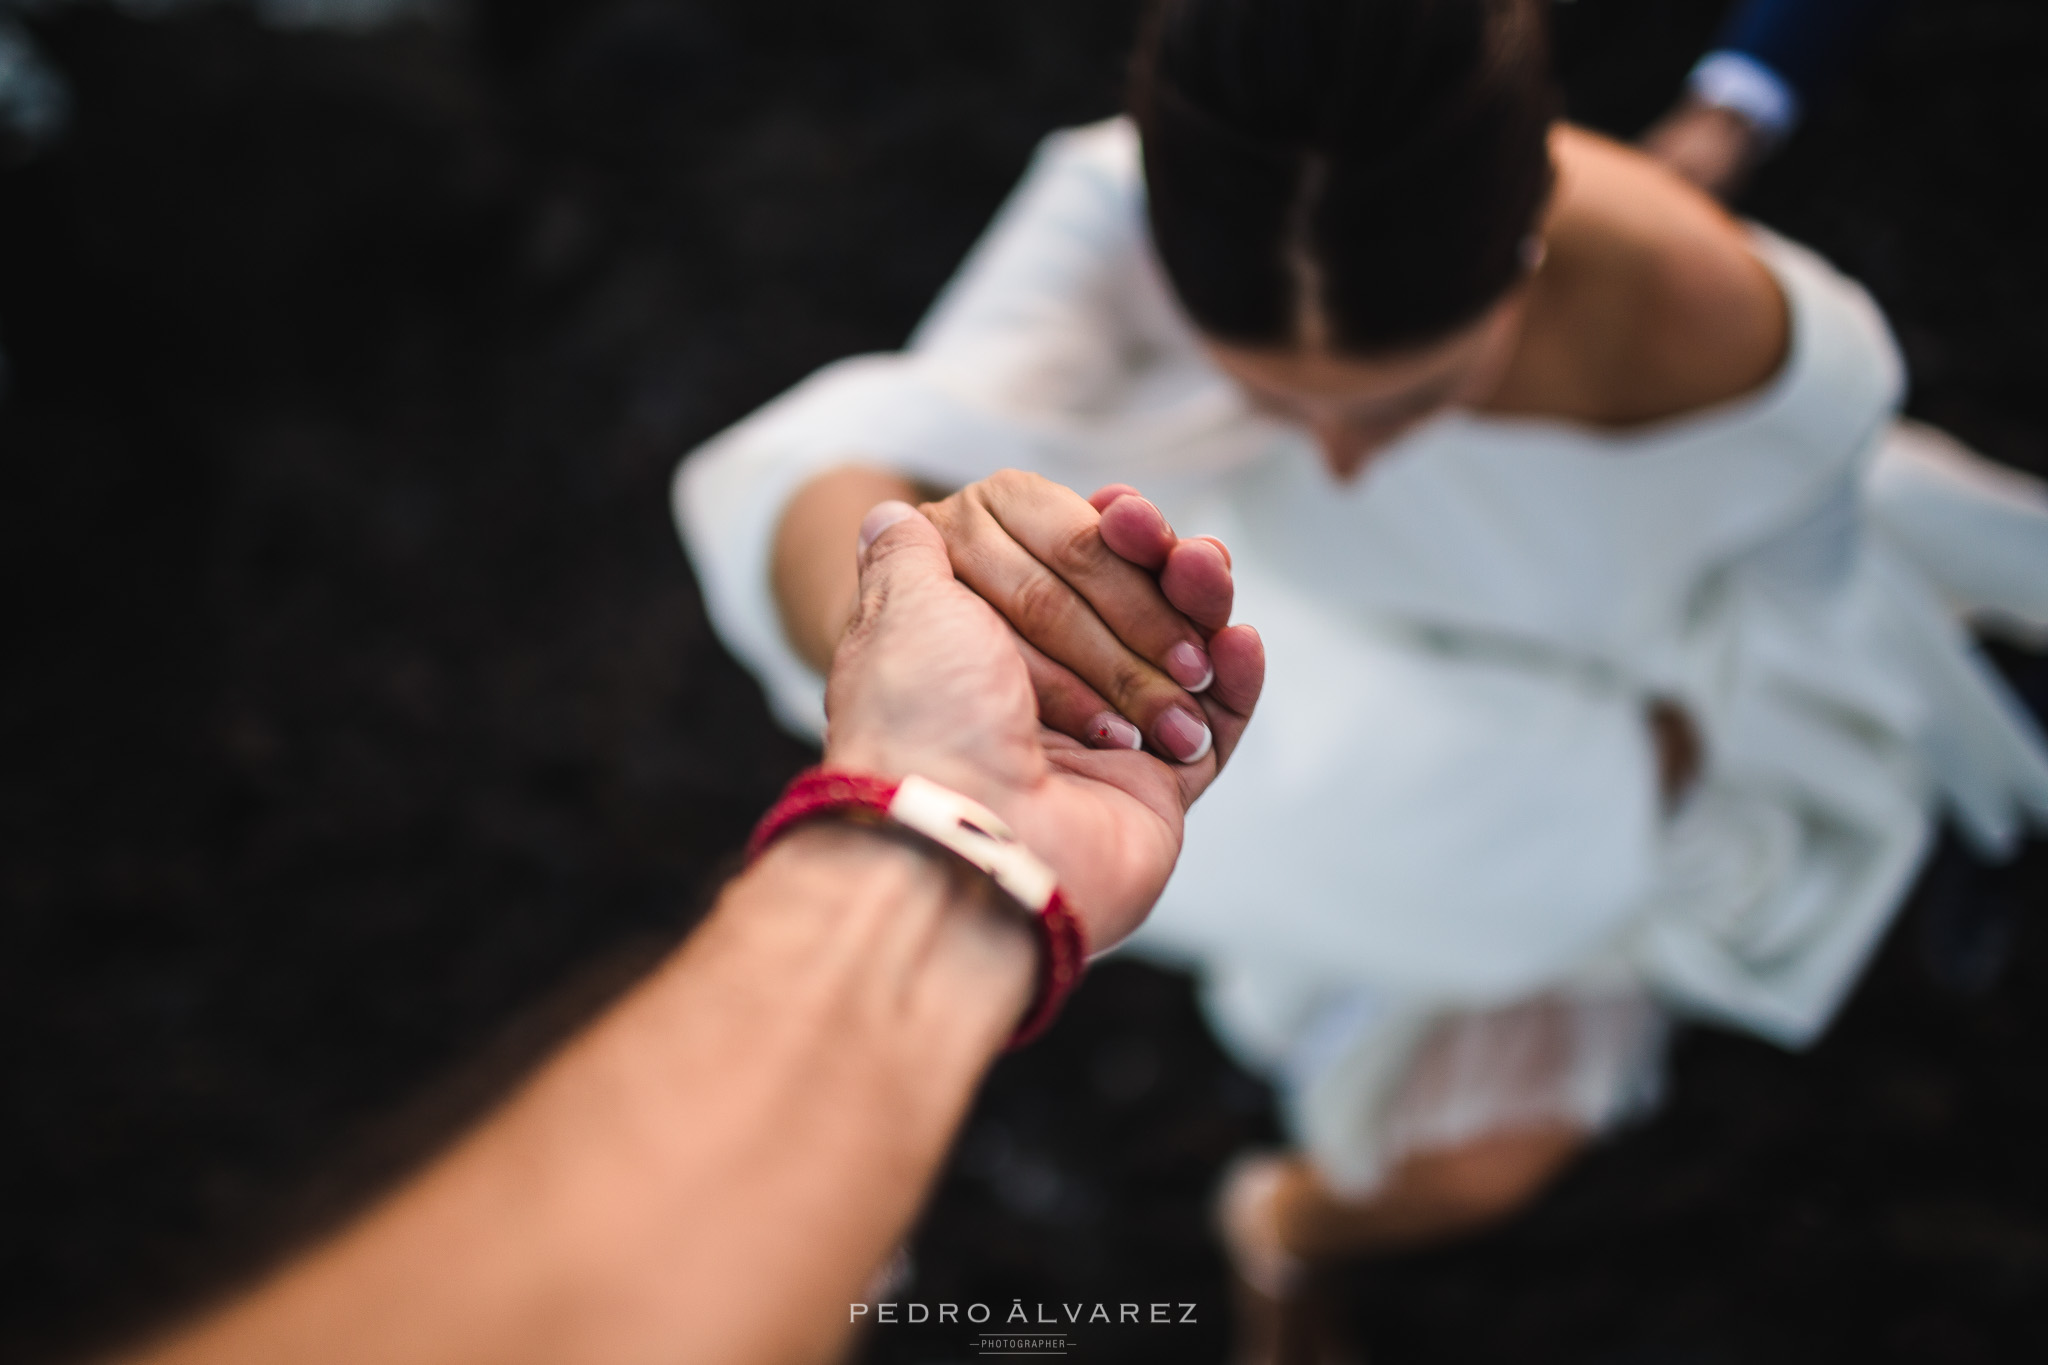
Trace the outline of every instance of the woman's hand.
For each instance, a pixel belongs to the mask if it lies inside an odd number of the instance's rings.
[[[954,573],[1002,615],[1015,632],[1045,724],[1099,748],[1137,748],[1144,742],[1179,763],[1200,762],[1210,751],[1214,733],[1197,697],[1219,680],[1212,637],[1227,624],[1233,598],[1229,556],[1218,541],[1177,538],[1158,509],[1123,484],[1104,488],[1088,499],[1034,474],[1006,470],[921,509],[944,538]]]
[[[1214,778],[1241,735],[1263,683],[1264,655],[1257,633],[1245,625],[1218,630],[1207,638],[1204,667],[1214,678],[1198,696],[1142,678],[1130,694],[1192,710],[1212,744],[1194,761],[1170,764],[1129,747],[1093,749],[1040,723],[1040,675],[1063,687],[1050,659],[1017,649],[1017,636],[982,596],[954,576],[956,562],[935,523],[904,503],[885,503],[871,511],[861,530],[860,589],[855,616],[836,652],[827,688],[826,765],[892,776],[921,774],[990,806],[1057,872],[1094,949],[1106,948],[1132,931],[1162,890],[1180,849],[1185,809]],[[1210,542],[1188,560],[1149,504],[1120,488],[1105,490],[1107,513],[1068,493],[1087,518],[1090,536],[1158,559],[1159,578],[1108,552],[1091,561],[1086,545],[1066,543],[1064,560],[1087,587],[1086,607],[1156,650],[1201,637],[1167,601],[1169,594],[1218,620],[1228,609],[1227,558]],[[1080,521],[1055,498],[1038,503],[1033,531]],[[979,502],[953,510],[955,517],[995,515]],[[1025,590],[1045,610],[1051,587]],[[1013,486],[1028,476],[999,476]]]

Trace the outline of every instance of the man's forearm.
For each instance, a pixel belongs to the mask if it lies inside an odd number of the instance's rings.
[[[160,1360],[589,1362],[802,1361],[826,1358],[844,1335],[847,1304],[911,1221],[979,1079],[1028,1001],[1034,952],[1025,926],[975,877],[922,849],[846,825],[822,824],[793,832],[723,896],[712,916],[688,944],[554,1060],[494,1119],[361,1223],[163,1350]]]

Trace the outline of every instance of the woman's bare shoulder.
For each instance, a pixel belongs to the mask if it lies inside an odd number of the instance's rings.
[[[1604,264],[1588,271],[1589,310],[1606,323],[1587,348],[1597,373],[1592,387],[1610,424],[1629,425],[1669,419],[1741,398],[1767,385],[1784,365],[1790,342],[1790,311],[1778,281],[1751,249],[1746,233],[1719,205],[1635,151],[1582,133],[1566,167],[1576,203],[1570,208]]]

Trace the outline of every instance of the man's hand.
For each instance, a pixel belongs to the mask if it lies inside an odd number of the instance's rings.
[[[1029,998],[1031,942],[1018,917],[990,915],[993,887],[921,849],[844,824],[797,830],[728,887],[701,928],[661,966],[565,1046],[496,1113],[369,1213],[238,1296],[131,1357],[155,1365],[428,1365],[457,1360],[523,1365],[832,1360],[844,1355],[850,1301],[914,1220],[983,1074]],[[905,502],[883,502],[862,525],[859,605],[828,680],[828,763],[895,777],[917,772],[989,804],[1057,871],[1095,947],[1124,936],[1158,896],[1179,850],[1183,814],[1237,742],[1263,679],[1263,647],[1247,627],[1207,636],[1216,678],[1192,704],[1215,743],[1198,761],[1173,765],[1132,748],[1091,749],[1038,723],[1031,668],[997,612],[955,579],[940,532]],[[1091,593],[1125,628],[1163,633],[1176,616],[1228,610],[1227,559],[1185,558],[1148,503],[1105,489],[1100,537],[1160,574],[1129,566],[1125,593]]]
[[[1264,648],[1251,627],[1223,627],[1230,601],[1227,555],[1213,542],[1175,541],[1156,510],[1121,486],[1103,490],[1091,504],[1066,491],[1063,522],[1057,497],[1002,509],[1016,518],[1060,547],[1062,574],[1051,575],[1040,558],[1024,600],[1044,602],[1064,591],[1081,607],[1046,610],[1098,650],[1074,670],[1025,643],[984,598],[954,577],[959,558],[932,520],[903,503],[883,503],[863,523],[859,603],[828,678],[826,764],[894,776],[918,773],[988,804],[1056,869],[1095,950],[1127,936],[1155,901],[1179,855],[1185,809],[1211,783],[1242,734],[1263,682]],[[1100,715],[1106,703],[1083,677],[1097,676],[1169,737],[1175,708],[1209,741],[1191,761],[1173,764],[1121,744],[1093,749],[1050,725]],[[1201,641],[1208,686],[1190,695],[1146,660]],[[977,517],[988,508],[970,496],[999,482],[988,481],[928,509],[945,521]],[[1035,570],[991,553],[986,561],[1021,584]],[[1084,651],[1070,646],[1061,657],[1072,662]],[[1207,639],[1190,621],[1211,624]],[[1049,695],[1048,725],[1038,718]]]
[[[1693,184],[1724,201],[1739,191],[1768,149],[1769,140],[1753,123],[1735,111],[1688,98],[1642,135],[1642,149]]]

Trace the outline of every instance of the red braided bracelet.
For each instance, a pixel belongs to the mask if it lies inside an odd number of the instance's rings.
[[[1038,1037],[1049,1026],[1082,974],[1086,955],[1084,932],[1057,887],[1052,870],[1027,849],[994,813],[958,793],[918,776],[895,780],[869,775],[812,768],[798,775],[755,827],[747,847],[748,862],[754,861],[781,834],[799,822],[824,814],[865,811],[919,833],[983,871],[1032,915],[1042,949],[1035,997],[1008,1044],[1013,1050]]]

